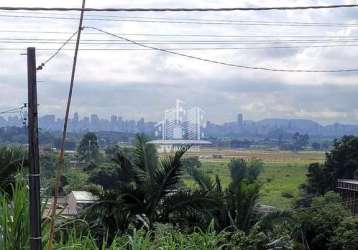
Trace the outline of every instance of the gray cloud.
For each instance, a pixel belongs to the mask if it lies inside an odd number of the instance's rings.
[[[358,92],[357,73],[333,74],[300,74],[278,73],[246,70],[212,64],[152,51],[80,51],[79,61],[74,94],[72,111],[78,111],[82,115],[96,113],[107,117],[111,114],[118,114],[130,118],[144,117],[148,120],[157,120],[161,118],[162,110],[173,105],[176,98],[182,99],[191,105],[198,105],[205,109],[208,119],[217,122],[233,120],[237,112],[243,112],[248,119],[259,119],[269,117],[294,117],[314,119],[325,123],[339,121],[358,123],[358,105],[355,97]],[[221,51],[184,51],[189,54],[236,64],[280,68],[305,68],[310,69],[355,68],[357,51],[356,47],[339,47],[335,48],[312,48]],[[119,33],[194,34],[237,35],[266,35],[270,36],[291,35],[358,35],[358,29],[345,27],[306,27],[268,26],[200,25],[100,22],[91,22],[92,25]],[[355,22],[358,9],[343,9],[328,11],[265,12],[195,13],[162,13],[159,17],[176,18],[197,18],[235,20],[286,21],[295,22]],[[63,115],[71,67],[72,51],[67,51],[62,53],[39,73],[39,98],[41,114],[54,113],[59,116]],[[0,50],[0,110],[26,102],[26,58],[18,53],[5,53]],[[147,7],[180,6],[211,7],[239,5],[231,1],[165,1],[153,0],[135,3],[131,1],[99,1],[89,0],[88,7]],[[73,31],[76,27],[77,21],[52,20],[46,23],[39,20],[14,20],[1,18],[0,30],[21,29],[56,30]],[[265,6],[282,5],[326,4],[326,1],[273,1],[265,1]],[[48,1],[14,0],[11,5],[52,6],[59,5]],[[18,37],[35,38],[53,38],[66,39],[65,35],[18,34]],[[113,39],[113,37],[84,34],[83,39]],[[263,5],[263,1],[240,1],[240,5],[247,6]],[[49,56],[50,52],[38,51],[38,62],[43,61]],[[78,6],[81,1],[72,1],[68,3],[60,3],[63,7]],[[133,39],[150,39],[145,37],[129,36]],[[141,13],[140,16],[153,16],[153,13]],[[39,49],[50,45],[35,44]],[[135,15],[120,13],[119,17]],[[0,37],[10,36],[1,32]],[[331,1],[330,3],[342,3],[339,1]],[[21,48],[32,44],[25,44]]]

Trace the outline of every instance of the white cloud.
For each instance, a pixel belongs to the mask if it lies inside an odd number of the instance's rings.
[[[157,119],[158,111],[168,106],[173,98],[181,98],[190,103],[204,106],[210,119],[219,122],[233,119],[236,112],[245,112],[246,117],[256,119],[276,116],[310,118],[325,122],[343,121],[358,122],[354,96],[350,94],[350,90],[357,90],[358,80],[356,73],[343,74],[281,73],[253,71],[218,65],[152,51],[80,51],[72,110],[78,110],[83,114],[95,112],[105,115],[115,113],[132,118],[143,116],[150,120]],[[279,68],[331,69],[338,68],[357,68],[356,63],[357,47],[337,47],[335,48],[312,48],[253,50],[182,51],[188,54],[235,64]],[[221,25],[154,23],[86,21],[86,25],[91,25],[119,33],[173,34],[244,35],[297,35],[348,36],[358,35],[357,28],[341,27],[240,26],[236,25]],[[342,9],[338,10],[327,10],[275,12],[172,13],[111,13],[107,15],[122,17],[138,16],[175,18],[304,22],[356,22],[356,9]],[[40,112],[62,114],[69,82],[73,51],[64,51],[52,61],[37,76],[44,83],[39,83],[39,96],[41,104]],[[16,52],[0,51],[0,110],[26,101],[26,57]],[[161,1],[157,0],[135,1],[109,1],[87,0],[87,7],[216,7],[255,6],[259,5],[272,6],[282,5],[289,6],[311,4],[327,4],[327,1],[261,1],[257,0],[251,1],[212,0],[208,1]],[[0,17],[0,30],[75,31],[77,24],[76,20],[19,19]],[[13,0],[2,4],[10,6],[79,7],[82,1]],[[0,38],[57,38],[65,40],[70,34],[50,34],[12,33],[0,32]],[[25,48],[30,45],[39,48],[54,48],[58,46],[53,44],[8,44],[1,43],[0,47]],[[187,39],[198,40],[202,38],[127,36],[132,39],[171,40]],[[84,32],[82,40],[103,39],[114,40],[115,38],[100,34],[88,34],[89,30]],[[51,53],[47,51],[38,51],[38,62],[44,61]],[[124,48],[136,48],[132,45],[115,45]],[[174,47],[179,45],[157,45],[158,47]],[[94,46],[82,44],[80,48],[89,48]],[[104,15],[105,13],[91,13],[87,15]],[[329,1],[333,4],[341,1]],[[355,1],[343,1],[347,4]],[[102,45],[103,49],[110,46]],[[243,38],[231,38],[237,40]]]

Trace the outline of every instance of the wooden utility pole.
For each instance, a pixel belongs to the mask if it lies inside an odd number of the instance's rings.
[[[41,227],[41,219],[40,188],[39,148],[38,137],[38,127],[37,94],[36,65],[36,56],[34,47],[29,47],[27,50],[28,83],[28,127],[29,159],[30,165],[29,178],[30,218],[30,250],[42,250]]]
[[[81,36],[84,13],[85,5],[86,0],[82,0],[82,6],[77,35],[76,45],[75,50],[73,61],[71,77],[69,93],[67,99],[66,110],[62,135],[60,153],[59,160],[59,164],[57,173],[54,194],[54,198],[52,206],[51,218],[50,233],[48,248],[48,250],[53,250],[53,243],[55,231],[55,223],[56,211],[57,201],[59,194],[59,187],[61,178],[63,174],[64,168],[64,151],[67,133],[68,118],[69,116],[70,108],[72,97],[74,82],[76,69],[78,52],[80,43]]]

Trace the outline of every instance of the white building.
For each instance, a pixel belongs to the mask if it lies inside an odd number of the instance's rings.
[[[177,99],[175,107],[168,109],[164,111],[164,119],[156,124],[156,136],[161,137],[161,140],[156,140],[149,142],[161,146],[158,150],[167,152],[174,150],[180,147],[180,145],[184,145],[189,144],[194,146],[193,148],[199,149],[199,145],[206,145],[211,143],[200,139],[204,137],[203,129],[206,124],[204,117],[204,112],[201,108],[197,107],[193,107],[187,108],[184,102]]]
[[[202,129],[205,125],[204,112],[202,109],[198,107],[186,108],[184,102],[177,99],[176,102],[176,106],[170,109],[164,110],[164,119],[156,124],[156,135],[161,137],[163,141],[164,140],[199,140],[205,135],[202,133]]]

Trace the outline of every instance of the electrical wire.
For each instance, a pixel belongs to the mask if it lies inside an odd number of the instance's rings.
[[[165,20],[172,20],[177,21],[181,20],[186,21],[196,21],[219,22],[246,22],[248,23],[253,22],[270,23],[274,23],[281,24],[279,23],[289,24],[293,24],[316,25],[349,25],[349,23],[334,23],[328,22],[330,23],[324,22],[300,22],[294,21],[296,22],[288,21],[281,22],[279,21],[267,21],[249,20],[251,21],[243,20],[234,20],[222,19],[190,18],[174,18],[158,17],[146,16],[148,17],[140,16],[130,16],[124,15],[126,16],[110,15],[103,15],[95,14],[97,15],[90,14],[86,14],[86,18],[91,17],[97,18],[99,17],[108,18],[115,18],[138,19],[142,19]],[[44,12],[38,11],[34,12],[24,11],[16,11],[15,14],[49,14],[48,12]],[[64,16],[68,16],[66,17],[72,16],[77,17],[77,14],[67,13],[60,13],[52,12],[51,15]],[[9,11],[0,11],[0,13],[9,13]]]
[[[276,72],[280,72],[303,73],[333,73],[354,72],[358,72],[358,69],[348,69],[326,70],[320,70],[298,69],[284,69],[265,67],[259,67],[253,66],[241,65],[230,63],[223,62],[215,60],[200,57],[181,53],[170,50],[164,49],[143,44],[137,42],[133,40],[115,34],[95,27],[87,26],[83,28],[89,29],[96,30],[110,36],[116,37],[122,40],[130,42],[141,47],[163,52],[183,57],[197,60],[216,64],[233,67],[247,69],[256,70],[260,70]]]
[[[180,51],[186,51],[205,50],[218,51],[233,50],[250,51],[255,50],[276,49],[298,49],[321,48],[328,48],[357,47],[358,43],[353,44],[342,44],[320,45],[314,45],[292,46],[266,46],[244,47],[162,47],[161,49],[167,50]],[[82,48],[78,50],[85,51],[151,51],[154,49],[144,48],[121,48],[110,46],[112,47],[96,47],[94,48],[92,47]],[[12,52],[20,52],[25,50],[25,48],[19,47],[0,47],[0,51],[7,52],[5,51]],[[40,48],[35,48],[39,51],[57,51],[57,48],[44,48],[38,47]],[[63,49],[60,51],[73,51],[73,48],[68,48],[67,49]],[[89,45],[96,45],[94,44],[86,44]]]
[[[247,39],[241,40],[185,40],[156,40],[140,39],[136,39],[136,41],[145,44],[167,44],[165,43],[174,44],[252,44],[267,44],[290,43],[336,43],[357,42],[358,38],[349,38],[345,39],[283,39],[279,40],[275,39],[266,40],[258,39],[251,40]],[[58,38],[57,39],[51,38],[0,38],[0,43],[4,43],[8,44],[15,43],[13,44],[22,43],[62,43],[73,43],[71,39],[64,41]],[[130,42],[114,40],[112,39],[83,39],[83,44],[131,44]]]
[[[281,38],[287,37],[294,38],[312,38],[316,37],[323,38],[349,38],[358,37],[358,36],[354,36],[350,35],[348,36],[326,35],[278,35],[280,34],[274,35],[229,35],[207,34],[166,34],[144,33],[118,33],[118,35],[129,36],[153,36],[158,37],[156,36],[163,37],[223,37],[230,38],[228,37],[243,38],[268,38],[266,37]],[[35,30],[0,30],[0,33],[19,33],[24,34],[22,33],[45,34],[73,34],[69,31],[51,31],[47,30],[43,31]],[[90,35],[98,35],[102,33],[97,32],[83,32],[83,34]],[[115,32],[114,30],[110,32]]]
[[[47,59],[37,67],[37,70],[42,70],[45,65],[57,56],[62,49],[69,43],[78,32],[79,31],[75,31],[54,53]]]
[[[23,106],[19,106],[21,107],[17,107],[2,111],[0,111],[0,114],[4,114],[17,113],[25,107]]]
[[[94,12],[92,11],[101,12],[210,12],[208,11],[216,12],[239,11],[257,11],[280,10],[303,10],[326,9],[349,8],[353,8],[358,7],[358,4],[338,4],[334,5],[315,5],[305,6],[286,6],[264,7],[242,7],[220,8],[66,8],[52,7],[48,8],[44,7],[16,7],[0,6],[0,10],[6,10],[13,11],[17,10],[34,11],[75,11]]]
[[[210,51],[231,50],[239,50],[243,51],[246,50],[250,51],[253,50],[276,49],[295,49],[318,48],[330,48],[353,47],[358,47],[358,43],[354,44],[344,44],[322,45],[316,45],[294,46],[267,46],[245,47],[186,47],[188,48],[175,47],[161,48],[166,50],[181,51],[212,50]],[[82,48],[78,50],[85,51],[151,51],[154,49],[144,48],[128,48],[106,47],[100,47],[92,48]],[[16,48],[0,47],[0,51],[12,51],[16,52],[25,50],[25,48]],[[56,48],[36,48],[36,50],[41,51],[56,51]],[[73,51],[73,48],[69,48],[67,49],[63,49],[60,51]]]
[[[275,26],[304,27],[358,27],[358,24],[342,23],[317,23],[283,22],[278,22],[256,21],[239,20],[233,21],[229,20],[227,21],[200,21],[200,19],[195,19],[199,21],[185,21],[185,19],[181,19],[184,21],[176,21],[173,19],[167,19],[159,20],[148,17],[147,20],[141,19],[129,19],[125,17],[120,19],[100,18],[85,18],[86,21],[96,21],[119,22],[125,22],[148,23],[154,23],[177,24],[186,24],[225,25],[253,26]],[[8,15],[0,14],[0,17],[19,18],[43,19],[58,20],[75,20],[78,18],[72,17],[43,16],[23,15]]]

